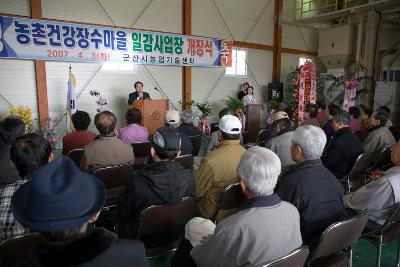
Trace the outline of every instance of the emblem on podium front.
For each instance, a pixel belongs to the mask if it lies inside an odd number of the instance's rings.
[[[150,115],[153,120],[160,120],[161,116],[161,113],[159,111],[155,111],[150,114]]]

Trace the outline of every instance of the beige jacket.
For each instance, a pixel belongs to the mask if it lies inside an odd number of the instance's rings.
[[[366,139],[363,143],[363,148],[364,146],[365,153],[371,153],[372,155],[376,155],[376,153],[380,150],[384,148],[393,146],[396,142],[394,137],[393,135],[388,128],[384,127],[381,127],[374,130],[369,133]]]
[[[238,165],[241,157],[245,153],[245,149],[240,144],[239,140],[225,140],[220,143],[215,150],[208,153],[202,160],[199,168],[195,173],[195,195],[198,209],[201,215],[206,218],[211,218],[215,213],[219,204],[221,194],[228,185],[238,182],[236,171]]]
[[[134,164],[134,156],[133,149],[131,145],[119,139],[115,136],[111,137],[100,137],[84,147],[84,152],[80,167],[84,171],[91,171],[95,169],[103,166],[107,166],[125,164]]]

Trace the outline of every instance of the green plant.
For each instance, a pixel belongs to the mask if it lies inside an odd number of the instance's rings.
[[[294,96],[296,89],[297,91],[298,86],[295,82],[296,77],[300,70],[299,66],[294,68],[291,68],[291,69],[287,76],[286,81],[286,85],[284,98],[286,103],[292,108],[296,106],[296,101]]]
[[[224,100],[222,100],[226,106],[234,112],[238,109],[244,109],[244,103],[242,99],[239,99],[235,97],[231,96],[227,96],[228,98]]]
[[[184,107],[190,106],[194,106],[195,107],[199,110],[200,114],[198,115],[199,123],[200,123],[208,118],[209,116],[213,115],[212,110],[208,102],[206,101],[202,103],[194,101],[195,100],[191,100],[189,101],[179,101],[179,104]]]
[[[273,100],[269,101],[266,104],[266,109],[269,113],[272,109],[278,109],[279,107],[279,103],[277,101]]]
[[[205,102],[201,103],[193,101],[193,105],[202,113],[199,116],[199,120],[202,121],[206,120],[209,116],[213,115],[211,108],[208,102]]]

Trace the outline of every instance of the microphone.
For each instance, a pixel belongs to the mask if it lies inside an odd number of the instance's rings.
[[[160,93],[161,97],[161,99],[164,99],[163,94],[157,87],[154,87],[155,90]]]

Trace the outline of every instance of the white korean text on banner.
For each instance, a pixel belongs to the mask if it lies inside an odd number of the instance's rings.
[[[0,58],[15,58],[86,62],[129,62],[139,64],[173,65],[180,66],[229,67],[232,63],[232,41],[212,38],[125,29],[101,27],[22,18],[0,16]]]

